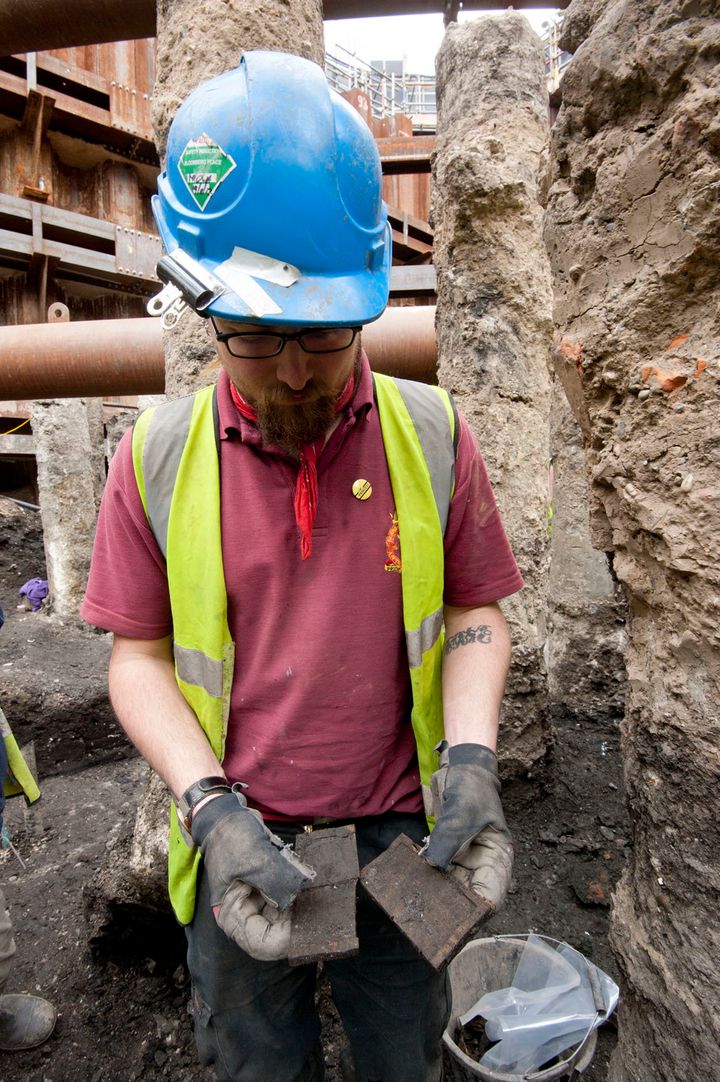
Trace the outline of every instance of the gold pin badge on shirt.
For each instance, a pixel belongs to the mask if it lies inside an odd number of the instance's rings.
[[[368,500],[372,493],[372,485],[368,480],[360,478],[355,481],[352,486],[352,492],[356,499],[363,501]]]

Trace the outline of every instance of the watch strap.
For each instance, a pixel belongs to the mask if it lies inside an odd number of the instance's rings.
[[[198,803],[211,793],[216,792],[232,791],[232,784],[223,776],[211,776],[200,779],[187,788],[179,798],[177,802],[177,813],[181,824],[189,834],[191,828],[193,810]]]

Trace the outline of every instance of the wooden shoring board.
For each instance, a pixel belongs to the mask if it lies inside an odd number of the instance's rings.
[[[367,892],[410,941],[419,953],[437,970],[442,969],[471,936],[480,923],[493,914],[494,908],[450,874],[429,865],[409,838],[401,833],[383,854],[362,869],[360,879]]]
[[[294,902],[292,914],[290,950],[288,960],[290,965],[299,965],[328,959],[350,957],[358,952],[359,946],[356,931],[356,891],[359,869],[354,824],[324,828],[297,835],[294,849],[302,861],[310,865],[316,872],[315,878],[304,886]]]

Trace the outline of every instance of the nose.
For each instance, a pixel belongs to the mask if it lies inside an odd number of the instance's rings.
[[[297,342],[292,341],[286,343],[284,350],[278,357],[276,373],[278,380],[285,383],[294,391],[302,391],[312,375],[311,366],[311,357],[305,353]]]

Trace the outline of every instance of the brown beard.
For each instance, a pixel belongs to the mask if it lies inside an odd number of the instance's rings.
[[[326,435],[336,419],[338,399],[343,390],[330,392],[321,381],[311,380],[303,390],[310,398],[305,402],[294,402],[288,399],[284,387],[277,387],[253,403],[257,416],[256,425],[266,443],[279,446],[299,460],[301,447]],[[359,343],[353,369],[356,385],[361,368]]]
[[[256,423],[265,443],[280,446],[294,457],[299,458],[302,446],[315,441],[326,433],[335,419],[337,395],[321,395],[307,402],[293,403],[283,403],[283,398],[275,394],[264,398],[256,404],[257,419]]]

